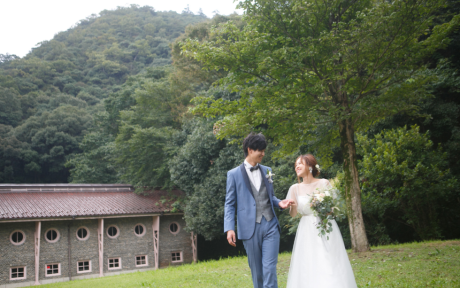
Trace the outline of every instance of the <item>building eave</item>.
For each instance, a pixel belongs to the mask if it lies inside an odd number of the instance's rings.
[[[144,217],[156,216],[177,215],[183,215],[182,211],[178,213],[159,212],[161,213],[156,212],[156,213],[132,214],[105,215],[80,216],[58,217],[34,218],[26,218],[4,219],[0,219],[0,223],[26,222],[49,221],[58,221],[79,220],[85,220],[102,219],[121,218]]]

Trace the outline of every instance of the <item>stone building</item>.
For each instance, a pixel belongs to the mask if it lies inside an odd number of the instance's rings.
[[[25,286],[118,274],[134,271],[142,271],[197,261],[196,236],[184,230],[185,224],[181,213],[172,213],[171,205],[173,198],[181,195],[182,191],[150,191],[143,195],[134,194],[133,186],[122,184],[0,184],[0,288]]]

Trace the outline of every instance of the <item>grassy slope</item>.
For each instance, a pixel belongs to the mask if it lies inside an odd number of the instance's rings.
[[[435,241],[433,242],[418,243],[373,247],[372,252],[360,253],[354,253],[348,252],[356,278],[359,287],[460,287],[460,241]],[[238,257],[217,261],[202,262],[198,264],[187,265],[154,271],[133,273],[116,276],[44,285],[40,286],[41,287],[138,287],[252,287],[249,270],[246,257]],[[289,268],[291,253],[284,253],[279,256],[278,273],[279,287],[285,287]]]

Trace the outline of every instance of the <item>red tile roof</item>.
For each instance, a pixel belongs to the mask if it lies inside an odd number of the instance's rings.
[[[170,192],[160,190],[146,191],[144,195],[139,195],[134,193],[132,186],[128,185],[123,185],[87,184],[83,185],[77,184],[22,184],[17,185],[9,184],[0,184],[0,220],[15,219],[75,217],[90,216],[126,215],[133,214],[148,214],[166,212],[170,212],[172,202],[171,195],[178,196],[185,195],[181,190],[174,190]],[[162,204],[164,198],[169,200]]]

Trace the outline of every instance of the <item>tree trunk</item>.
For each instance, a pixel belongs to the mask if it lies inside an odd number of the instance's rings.
[[[361,206],[361,193],[359,184],[357,164],[356,148],[354,138],[354,129],[352,119],[346,119],[339,122],[342,156],[343,154],[344,161],[343,168],[345,176],[345,187],[347,211],[350,231],[352,248],[354,252],[360,252],[369,251],[370,249],[364,225]]]

